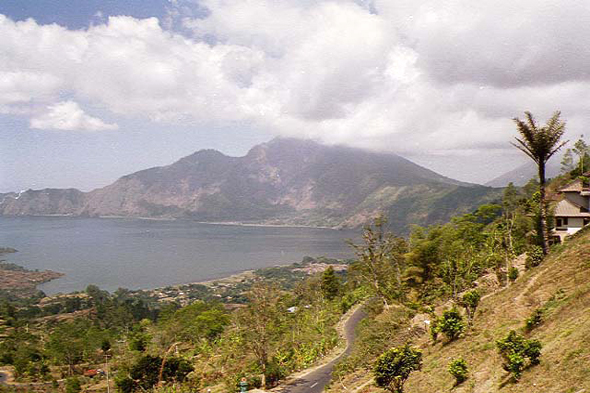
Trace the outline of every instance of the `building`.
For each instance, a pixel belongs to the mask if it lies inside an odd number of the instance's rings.
[[[590,223],[590,185],[578,179],[558,191],[565,197],[557,205],[555,209],[555,225],[554,234],[563,241],[566,236],[572,235]],[[585,176],[589,176],[590,173],[586,173]]]

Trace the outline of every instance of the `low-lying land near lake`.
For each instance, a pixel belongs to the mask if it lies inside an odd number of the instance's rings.
[[[63,276],[63,274],[49,270],[39,271],[32,271],[16,264],[0,260],[0,291],[7,291],[16,296],[26,297],[34,294],[38,285],[58,278]],[[17,249],[0,247],[0,257],[4,254],[13,253],[17,252]]]

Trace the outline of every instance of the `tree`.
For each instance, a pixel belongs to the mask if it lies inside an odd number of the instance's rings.
[[[583,139],[583,134],[574,145],[573,151],[578,157],[578,163],[579,175],[583,175],[585,167],[586,156],[587,156],[590,150],[586,143]]]
[[[571,149],[567,149],[562,159],[561,164],[561,172],[565,174],[570,172],[574,170],[574,163],[572,151]]]
[[[330,266],[322,273],[321,288],[322,292],[326,299],[331,300],[337,297],[340,291],[340,280],[336,275],[334,270],[332,266]]]
[[[466,310],[469,327],[472,325],[476,310],[479,304],[481,296],[477,290],[470,290],[464,294],[461,300],[461,304]]]
[[[160,356],[145,355],[138,359],[136,363],[131,366],[127,373],[120,373],[116,379],[116,383],[118,390],[124,393],[130,393],[136,391],[140,391],[145,392],[157,385],[161,375],[164,381],[183,382],[188,374],[193,370],[191,364],[187,360],[175,357],[168,358],[165,364]]]
[[[397,237],[390,233],[383,230],[386,223],[386,219],[382,217],[375,218],[374,226],[365,226],[363,234],[364,244],[358,245],[349,242],[350,246],[354,249],[357,256],[358,261],[353,270],[358,272],[363,283],[373,290],[383,303],[385,308],[389,309],[389,302],[391,298],[403,296],[402,279],[402,274],[404,269],[405,257],[404,255],[407,251],[407,242],[402,238]],[[389,277],[395,277],[395,282],[392,289],[392,283]]]
[[[266,387],[266,380],[268,368],[272,357],[273,346],[280,334],[282,317],[286,311],[282,307],[281,294],[275,286],[263,283],[255,283],[247,296],[249,301],[248,305],[238,316],[238,322],[243,341],[246,349],[253,353],[256,359],[262,373],[262,385]]]
[[[50,357],[58,364],[67,364],[69,369],[69,375],[73,375],[73,366],[79,363],[84,359],[84,355],[86,348],[86,334],[89,329],[89,323],[85,321],[74,321],[72,322],[59,324],[49,336],[48,340],[45,345],[45,348]]]
[[[422,351],[413,348],[406,344],[405,346],[390,349],[381,355],[377,360],[373,368],[373,372],[377,386],[381,387],[393,393],[403,393],[403,386],[412,371],[420,370],[422,366]]]
[[[65,385],[66,389],[66,393],[77,393],[81,391],[81,384],[79,379],[75,376],[67,379],[66,378],[66,383]]]
[[[516,137],[517,143],[513,143],[513,145],[530,157],[537,165],[538,169],[540,198],[539,204],[540,210],[540,216],[538,222],[538,231],[544,254],[548,254],[547,221],[547,207],[545,191],[546,181],[546,162],[560,149],[568,142],[560,142],[565,130],[565,122],[560,120],[560,112],[556,111],[545,126],[539,126],[530,112],[525,112],[526,120],[523,121],[518,118],[514,118],[520,138]]]

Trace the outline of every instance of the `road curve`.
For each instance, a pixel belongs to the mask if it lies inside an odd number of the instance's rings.
[[[355,329],[358,324],[367,315],[362,307],[358,307],[346,322],[344,329],[344,334],[347,344],[345,351],[340,355],[325,365],[318,368],[292,381],[287,385],[272,390],[278,393],[321,393],[326,385],[330,382],[332,373],[334,367],[341,359],[349,354],[352,350],[355,337]]]

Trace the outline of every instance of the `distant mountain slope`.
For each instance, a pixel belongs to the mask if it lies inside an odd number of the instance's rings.
[[[244,157],[229,157],[213,150],[202,150],[167,166],[151,168],[125,176],[109,186],[86,193],[75,190],[57,190],[27,191],[17,196],[7,196],[0,204],[0,215],[21,215],[63,214],[93,216],[165,217],[184,218],[205,221],[245,222],[275,224],[341,226],[355,227],[366,223],[379,213],[389,215],[392,228],[405,233],[411,224],[429,224],[447,221],[454,214],[470,211],[480,204],[498,197],[498,192],[489,188],[461,182],[447,178],[396,155],[379,153],[339,146],[326,146],[310,141],[280,138],[267,143],[256,146]]]
[[[531,161],[518,167],[515,169],[493,179],[485,184],[486,186],[495,187],[506,187],[511,182],[517,186],[523,186],[531,179],[537,177],[537,167],[535,163]],[[552,178],[558,175],[560,171],[559,161],[555,158],[547,163],[546,174],[548,178]]]

